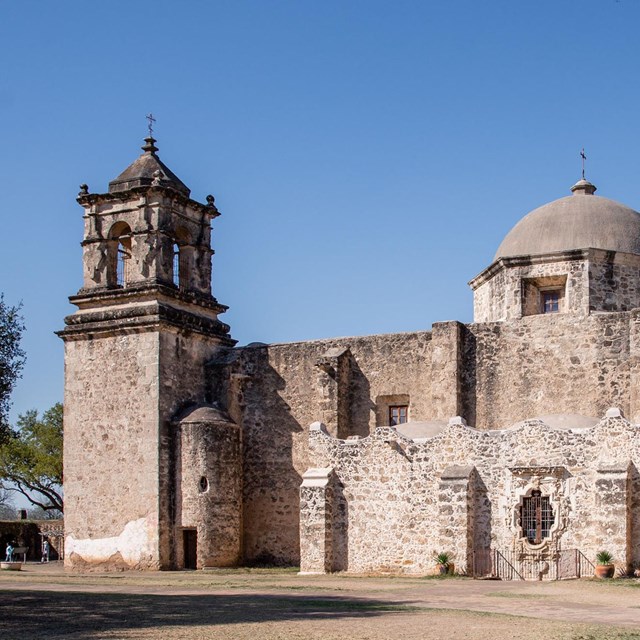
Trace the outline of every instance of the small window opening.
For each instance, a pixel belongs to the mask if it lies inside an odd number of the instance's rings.
[[[180,287],[180,275],[181,277],[180,268],[180,249],[178,244],[174,243],[173,248],[173,283],[176,287]]]
[[[543,314],[555,313],[559,313],[560,309],[560,290],[551,290],[547,291],[541,291],[541,310]]]
[[[547,276],[532,278],[522,278],[522,316],[528,316],[542,314],[546,314],[563,313],[567,311],[566,305],[567,275],[563,274],[555,276]]]
[[[521,508],[521,523],[523,534],[531,544],[539,544],[545,539],[550,538],[550,531],[554,521],[554,514],[548,496],[543,496],[539,490],[533,490],[530,495],[523,498],[523,502]]]
[[[399,424],[403,424],[408,422],[408,405],[395,405],[393,406],[389,406],[389,425],[394,426]]]
[[[209,487],[209,485],[208,481],[206,477],[202,476],[200,479],[199,484],[199,491],[203,493],[207,491]]]
[[[187,289],[189,277],[188,270],[188,263],[187,246],[174,243],[173,246],[173,284],[180,289]]]
[[[130,267],[131,254],[128,248],[124,243],[122,239],[118,242],[117,255],[116,282],[118,286],[126,286],[129,281],[130,277],[129,275]]]

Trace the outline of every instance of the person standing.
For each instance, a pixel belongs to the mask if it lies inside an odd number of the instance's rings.
[[[45,539],[43,542],[42,551],[42,557],[41,562],[44,563],[48,563],[49,561],[49,555],[50,549],[48,540]]]
[[[12,556],[14,548],[11,543],[7,543],[6,550],[6,556],[5,561],[8,562],[12,562]]]

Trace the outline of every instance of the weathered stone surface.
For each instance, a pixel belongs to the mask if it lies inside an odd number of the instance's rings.
[[[85,212],[84,285],[72,300],[79,310],[65,320],[65,473],[67,566],[89,568],[164,568],[226,566],[238,563],[299,564],[303,572],[368,571],[421,574],[432,571],[436,552],[451,552],[458,570],[472,572],[491,550],[530,561],[535,578],[558,577],[565,549],[592,556],[602,548],[612,551],[620,567],[640,567],[640,453],[637,423],[640,419],[640,255],[629,251],[638,242],[617,231],[640,223],[640,214],[592,195],[591,183],[577,184],[578,199],[553,210],[569,219],[552,222],[572,242],[558,247],[556,238],[512,234],[510,248],[473,280],[475,323],[437,322],[430,331],[235,348],[228,327],[217,317],[227,309],[211,295],[211,221],[219,214],[210,196],[205,205],[190,199],[187,187],[155,157],[151,141],[144,155],[112,183],[109,194],[90,194],[84,187],[78,199]],[[533,495],[543,497],[554,517],[542,541],[532,543],[522,528],[522,511]],[[622,211],[624,225],[604,224],[594,212],[604,201],[608,220]],[[575,222],[575,213],[588,216],[588,233]],[[388,425],[401,412],[409,421],[396,429]],[[579,237],[596,238],[586,246],[575,245]]]
[[[640,457],[640,430],[621,417],[605,417],[592,429],[554,430],[539,421],[529,421],[507,430],[480,431],[452,421],[437,437],[415,443],[400,436],[394,428],[378,428],[369,437],[356,441],[340,441],[318,429],[308,431],[313,463],[331,467],[346,502],[346,570],[357,572],[429,573],[434,567],[433,555],[443,550],[452,554],[459,570],[470,570],[474,553],[493,547],[552,558],[557,549],[578,549],[591,559],[604,547],[612,552],[621,568],[640,564],[640,535],[635,514],[629,525],[626,520],[634,513],[630,501],[636,505],[640,489],[636,470]],[[519,522],[521,498],[535,488],[549,496],[555,513],[550,539],[536,549],[526,542]],[[308,548],[302,547],[302,563]],[[307,511],[301,513],[303,528]]]

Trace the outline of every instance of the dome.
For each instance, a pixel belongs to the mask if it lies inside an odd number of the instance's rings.
[[[496,252],[494,260],[501,258],[526,255],[536,255],[562,251],[592,248],[640,255],[640,214],[629,207],[609,199],[593,195],[595,187],[585,180],[580,180],[572,189],[573,195],[561,198],[535,209],[518,222],[506,236]]]
[[[182,424],[220,423],[235,424],[228,414],[215,406],[202,404],[187,409],[177,421]]]

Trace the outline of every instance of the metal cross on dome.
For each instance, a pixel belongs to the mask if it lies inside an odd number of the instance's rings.
[[[584,148],[580,151],[580,155],[582,159],[582,178],[584,181],[585,177],[585,162],[587,158]]]
[[[152,113],[149,113],[149,114],[145,116],[149,123],[148,125],[149,135],[151,137],[153,137],[153,125],[156,121],[156,119],[154,118]]]

